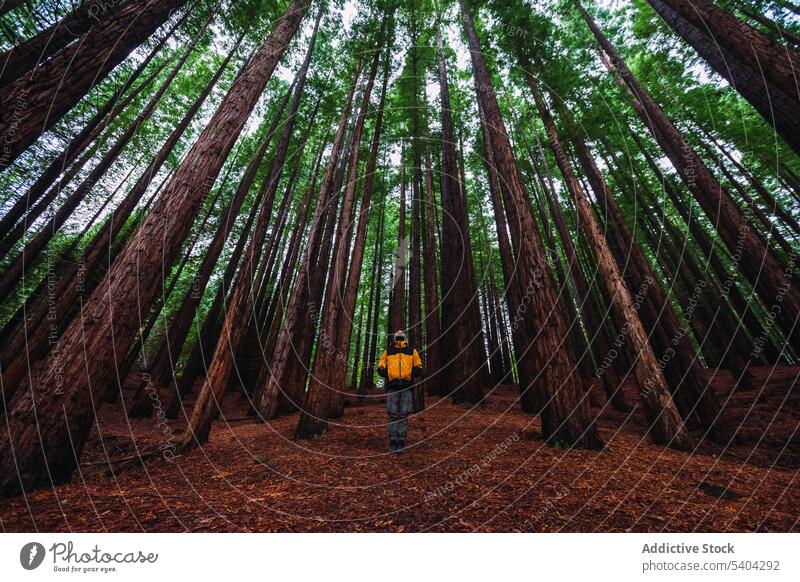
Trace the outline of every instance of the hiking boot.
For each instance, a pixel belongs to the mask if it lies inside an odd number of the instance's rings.
[[[400,441],[397,443],[397,447],[395,452],[400,453],[404,453],[405,449],[405,443],[404,441]]]
[[[389,451],[392,453],[398,452],[399,445],[397,441],[393,440],[391,440],[389,446]]]

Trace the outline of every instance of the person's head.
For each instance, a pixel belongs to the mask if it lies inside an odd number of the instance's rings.
[[[401,341],[405,341],[406,339],[406,335],[404,330],[400,329],[398,329],[398,330],[394,332],[393,337],[394,341],[398,342]]]

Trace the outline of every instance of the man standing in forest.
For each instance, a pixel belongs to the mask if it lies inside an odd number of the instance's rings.
[[[408,416],[412,410],[412,393],[411,386],[414,378],[422,374],[422,362],[416,349],[407,343],[405,332],[401,329],[394,332],[392,344],[382,354],[378,364],[378,374],[386,379],[388,423],[388,429],[390,444],[390,452],[400,453],[404,451],[408,424]]]

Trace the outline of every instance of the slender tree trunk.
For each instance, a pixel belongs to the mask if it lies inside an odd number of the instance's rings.
[[[402,148],[400,158],[401,167],[400,172],[400,188],[398,212],[398,238],[395,253],[390,292],[391,298],[388,323],[389,328],[387,333],[391,334],[399,328],[404,330],[406,321],[405,310],[406,280],[406,272],[408,245],[406,238],[406,174],[405,170],[406,158],[406,149]]]
[[[588,177],[598,205],[607,215],[606,234],[622,274],[625,278],[630,292],[634,293],[640,307],[639,314],[650,333],[649,338],[655,350],[681,415],[687,423],[693,423],[696,417],[712,439],[723,444],[729,443],[731,436],[730,429],[720,413],[718,401],[712,387],[704,377],[698,357],[688,338],[689,331],[683,326],[638,243],[583,141],[576,136],[574,142],[583,170]],[[562,115],[569,120],[568,112],[561,107]]]
[[[347,386],[348,390],[357,390],[357,382],[359,374],[359,368],[361,364],[360,358],[361,356],[361,348],[362,334],[364,322],[364,312],[365,306],[363,302],[359,308],[359,313],[356,334],[356,339],[353,352],[354,356],[352,369],[349,382]]]
[[[470,238],[468,213],[465,192],[461,181],[456,149],[456,140],[452,115],[448,76],[440,27],[437,31],[438,65],[441,107],[443,172],[441,176],[443,217],[441,247],[441,335],[443,378],[447,392],[455,401],[476,403],[484,399],[481,383],[485,362],[481,331],[477,287],[475,281],[473,256]]]
[[[724,266],[718,252],[714,247],[714,242],[704,228],[693,215],[691,210],[680,195],[674,182],[665,177],[658,166],[637,135],[631,133],[644,157],[650,170],[655,174],[673,204],[681,216],[695,242],[697,243],[704,259],[710,264],[720,282],[722,292],[730,298],[736,311],[752,337],[756,336],[763,330],[763,325],[755,315],[753,311],[754,306],[743,294],[731,277],[732,273]],[[777,362],[780,356],[780,349],[768,341],[765,347],[765,353],[770,361]],[[750,347],[746,353],[740,354],[745,359],[749,358]]]
[[[183,22],[189,12],[186,12],[160,40],[126,80],[98,110],[81,130],[51,162],[26,192],[0,220],[0,238],[5,238],[20,218],[40,202],[41,198],[59,175],[76,160],[97,137],[117,116],[157,76],[168,63],[166,59],[158,66],[126,97],[125,94],[141,75],[150,63],[161,51],[166,42]],[[24,230],[15,238],[11,238],[10,243],[4,240],[0,247],[4,251],[8,251],[8,245],[17,241]],[[60,192],[60,188],[52,188],[50,191],[54,197]],[[39,214],[29,215],[28,223],[32,222]],[[49,204],[51,200],[41,206],[41,211]]]
[[[446,394],[446,388],[443,384],[441,369],[441,351],[439,299],[437,276],[438,264],[436,253],[435,201],[429,144],[426,144],[425,157],[425,180],[423,208],[424,234],[422,238],[422,250],[424,257],[423,266],[424,270],[425,332],[425,346],[423,354],[424,360],[422,385],[424,390],[428,393]]]
[[[521,297],[518,279],[515,272],[514,256],[508,236],[507,216],[502,199],[503,195],[494,155],[491,133],[486,120],[486,115],[480,102],[477,107],[481,123],[485,155],[484,157],[489,183],[489,192],[494,212],[495,230],[497,234],[497,243],[500,253],[500,265],[503,276],[503,294],[510,311],[514,313],[520,313]],[[519,355],[525,351],[525,346],[531,345],[526,336],[527,326],[516,325],[511,327],[511,340],[513,344],[513,350]],[[526,412],[539,412],[532,391],[521,391],[521,408]],[[510,354],[512,345],[508,344],[508,349]],[[513,382],[513,370],[509,369],[511,373]]]
[[[23,277],[27,266],[33,265],[42,249],[46,246],[93,188],[98,183],[138,131],[141,125],[150,118],[164,94],[182,67],[201,35],[199,34],[193,38],[159,88],[129,126],[115,141],[100,161],[68,197],[49,222],[25,246],[20,254],[6,269],[0,279],[0,300],[5,299]]]
[[[309,302],[312,274],[316,275],[320,270],[316,265],[316,258],[324,237],[324,232],[330,213],[336,213],[337,206],[334,202],[335,183],[356,86],[361,71],[357,67],[352,84],[342,111],[336,135],[334,139],[311,222],[310,230],[306,237],[307,243],[299,268],[291,298],[285,310],[285,315],[276,343],[268,380],[256,405],[261,418],[267,420],[275,417],[280,409],[279,403],[285,399],[297,402],[290,397],[289,392],[302,394],[305,383],[300,386],[289,386],[293,376],[298,375],[294,367],[307,366],[307,361],[301,361],[305,356],[310,338],[304,331],[310,319]]]
[[[595,449],[601,448],[603,444],[596,427],[592,422],[583,387],[574,381],[575,362],[574,355],[568,351],[566,326],[558,307],[558,301],[544,251],[531,215],[527,195],[515,160],[493,88],[490,74],[470,15],[463,0],[461,8],[478,89],[478,99],[482,104],[491,137],[498,174],[504,178],[501,184],[512,204],[506,206],[512,238],[517,252],[516,275],[519,279],[520,290],[526,291],[523,298],[527,313],[512,314],[515,325],[529,326],[528,338],[538,335],[535,343],[527,346],[518,355],[518,361],[528,361],[530,365],[520,366],[520,382],[524,391],[532,390],[542,404],[542,425],[544,437],[548,442]],[[532,369],[539,373],[530,375]]]
[[[249,163],[211,242],[205,252],[205,256],[190,285],[189,289],[173,319],[166,336],[152,359],[148,372],[149,379],[146,385],[152,385],[157,389],[169,382],[174,370],[173,364],[180,352],[215,266],[247,195],[270,145],[275,131],[281,119],[295,84],[293,83],[284,96],[262,141],[261,145]],[[153,401],[148,395],[144,385],[142,386],[129,411],[129,417],[134,418],[148,417],[152,413]]]
[[[317,350],[308,389],[295,433],[295,439],[311,438],[324,432],[334,399],[338,400],[344,388],[352,327],[353,312],[363,258],[366,227],[369,214],[369,201],[365,201],[366,208],[362,206],[362,219],[359,225],[348,278],[347,265],[350,255],[350,245],[343,242],[351,229],[352,221],[351,217],[356,204],[355,195],[358,178],[360,143],[381,55],[380,51],[375,51],[352,136],[353,146],[348,163],[348,181],[345,188],[340,219],[336,235],[337,243],[329,277],[328,289],[323,307]],[[386,20],[384,16],[379,37],[381,47]]]
[[[374,260],[374,272],[373,276],[374,298],[371,304],[372,314],[371,327],[369,327],[369,345],[368,350],[365,354],[366,367],[362,368],[362,374],[359,392],[361,403],[367,391],[374,388],[375,361],[380,327],[381,297],[383,278],[384,234],[385,212],[385,197],[380,207],[380,214],[376,237],[376,252]]]
[[[0,155],[0,171],[6,168],[27,148],[49,129],[115,67],[167,20],[171,14],[185,4],[187,0],[132,0],[125,3],[115,16],[84,35],[81,40],[37,68],[35,74],[18,80],[0,91],[0,135],[4,136],[4,146]]]
[[[310,63],[317,32],[323,11],[323,5],[318,11],[313,34],[299,76],[291,107],[272,161],[272,167],[264,182],[261,206],[251,241],[238,275],[204,385],[195,404],[186,434],[180,446],[185,450],[205,443],[210,433],[212,423],[221,407],[224,393],[241,340],[246,327],[243,323],[249,321],[253,309],[254,295],[253,282],[258,280],[255,273],[271,216],[274,199],[283,170],[305,85],[306,74]]]

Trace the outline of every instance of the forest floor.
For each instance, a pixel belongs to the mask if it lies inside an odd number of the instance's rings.
[[[702,441],[692,455],[651,444],[644,436],[644,417],[637,409],[628,415],[606,407],[593,409],[607,447],[604,451],[562,450],[544,445],[538,419],[520,412],[512,385],[496,387],[481,406],[454,405],[448,400],[428,397],[426,411],[411,418],[407,452],[396,456],[386,453],[385,411],[377,394],[364,406],[349,406],[322,437],[298,443],[290,440],[298,417],[293,414],[265,424],[246,419],[246,400],[233,392],[225,400],[225,419],[216,422],[207,446],[170,460],[157,456],[109,471],[102,459],[118,459],[176,438],[185,422],[126,421],[121,405],[106,405],[99,413],[97,426],[82,458],[81,471],[71,483],[0,501],[0,524],[4,531],[459,531],[587,532],[602,531],[792,531],[800,528],[800,366],[755,369],[763,389],[732,392],[730,374],[720,373],[713,382],[726,403],[725,413],[740,428],[734,446],[725,447]],[[635,386],[625,386],[630,402],[636,402]]]

